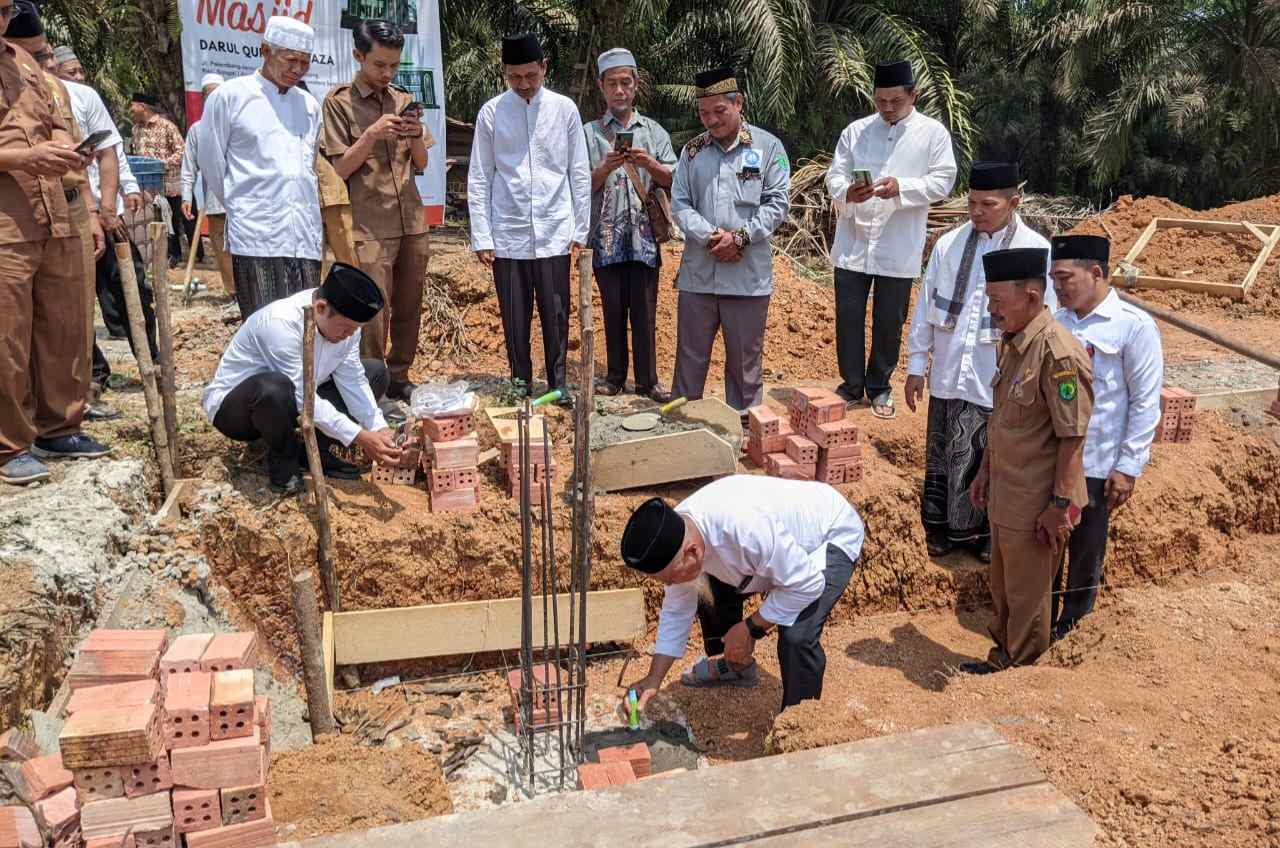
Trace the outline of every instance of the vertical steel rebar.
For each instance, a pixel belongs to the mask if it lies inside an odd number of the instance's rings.
[[[552,637],[556,699],[556,724],[558,745],[560,785],[564,786],[565,762],[565,730],[562,691],[562,658],[559,634],[559,580],[554,538],[553,504],[553,493],[551,469],[551,447],[549,433],[544,425],[543,438],[544,478],[542,482],[544,529],[547,540],[547,551],[550,582],[544,591],[551,599]],[[570,707],[574,706],[570,697]]]
[[[518,454],[520,470],[520,496],[522,557],[521,688],[519,709],[522,722],[520,739],[525,762],[525,774],[532,794],[535,768],[532,701],[533,681],[532,649],[533,645],[532,573],[533,565],[532,558],[529,435],[531,404],[526,396],[523,409],[518,412]]]

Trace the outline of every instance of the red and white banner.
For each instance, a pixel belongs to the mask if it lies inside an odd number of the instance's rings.
[[[228,79],[251,73],[261,67],[261,35],[270,16],[288,15],[308,23],[316,32],[316,48],[306,81],[309,91],[321,102],[331,87],[353,80],[355,69],[351,31],[361,20],[373,18],[395,21],[405,33],[406,42],[396,83],[428,107],[423,120],[436,140],[425,174],[417,179],[429,224],[442,223],[445,198],[445,108],[438,0],[179,0],[187,113],[189,122],[197,120],[202,110],[200,80],[205,73],[218,73]]]

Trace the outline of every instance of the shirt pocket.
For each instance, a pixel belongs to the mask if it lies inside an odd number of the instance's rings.
[[[738,178],[738,190],[735,197],[735,205],[755,209],[760,205],[762,193],[762,180],[759,176],[748,179]]]
[[[1039,394],[1038,379],[1034,377],[1021,380],[1018,386],[1010,388],[1008,397],[1009,401],[1009,420],[1012,425],[1019,427],[1023,427],[1034,424],[1038,418],[1043,418],[1044,414],[1039,409]]]
[[[1108,339],[1085,342],[1092,353],[1093,379],[1096,396],[1106,391],[1117,389],[1123,380],[1123,365],[1120,345]]]

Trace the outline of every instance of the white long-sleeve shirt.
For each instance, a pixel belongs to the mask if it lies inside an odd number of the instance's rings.
[[[706,544],[702,571],[748,594],[769,592],[759,612],[764,620],[787,627],[824,591],[827,545],[836,546],[856,563],[864,540],[864,526],[856,511],[837,490],[824,483],[780,479],[756,475],[734,475],[712,482],[681,502],[675,510],[693,521]],[[655,653],[679,658],[684,652],[699,601],[695,582],[667,586],[658,626]]]
[[[231,255],[322,260],[323,231],[315,166],[318,137],[322,120],[320,104],[308,93],[294,87],[281,94],[277,86],[257,72],[227,81],[208,97],[200,124],[201,136],[198,143],[199,169],[205,180],[205,190],[227,210],[226,243]]]
[[[493,250],[497,258],[524,259],[544,258],[569,254],[573,242],[586,245],[591,221],[591,182],[589,161],[581,119],[573,100],[542,87],[529,103],[510,90],[484,103],[477,117],[468,177],[468,202],[473,250]]]
[[[199,206],[208,215],[225,214],[224,207],[209,193],[204,191],[202,176],[199,171],[199,133],[200,122],[198,121],[189,128],[186,138],[180,174],[182,200],[189,203],[198,200]]]
[[[979,233],[966,297],[953,330],[937,326],[929,320],[930,306],[940,289],[948,296],[954,293],[956,279],[972,224],[967,223],[939,237],[930,256],[916,304],[907,339],[908,374],[923,377],[928,369],[929,395],[943,399],[961,399],[989,409],[993,407],[992,383],[997,367],[997,341],[984,341],[983,332],[991,323],[982,256],[1002,245],[1009,226],[989,235]],[[1050,248],[1049,242],[1015,215],[1017,225],[1008,248]],[[1045,300],[1050,309],[1056,309],[1057,301],[1051,281],[1046,275]]]
[[[876,113],[850,124],[841,134],[826,177],[826,186],[838,209],[837,226],[831,254],[835,267],[866,274],[913,279],[920,274],[929,204],[948,197],[958,173],[949,132],[942,124],[914,109],[906,118],[891,126]],[[889,199],[873,198],[858,204],[844,202],[855,168],[869,170],[873,182],[885,176],[898,179],[899,196]]]
[[[293,382],[298,411],[303,409],[303,308],[313,302],[316,289],[309,289],[273,302],[255,312],[234,335],[220,361],[217,371],[203,393],[202,406],[208,420],[212,422],[227,395],[244,380],[256,374],[270,372],[282,374]],[[363,428],[374,432],[387,427],[368,383],[360,356],[361,331],[357,330],[352,336],[341,342],[328,342],[318,331],[315,340],[315,373],[317,386],[332,378],[351,415],[345,415],[317,393],[314,409],[315,424],[320,431],[346,445],[350,444]]]
[[[1092,312],[1081,318],[1071,309],[1059,309],[1054,317],[1085,347],[1093,362],[1094,405],[1084,448],[1084,470],[1086,478],[1105,479],[1115,469],[1136,479],[1150,459],[1150,448],[1160,417],[1160,393],[1163,382],[1163,361],[1161,337],[1153,319],[1145,312],[1122,301],[1113,289]]]
[[[110,134],[95,147],[95,152],[114,146],[119,163],[119,185],[120,195],[116,199],[117,212],[122,214],[124,210],[123,195],[139,191],[124,152],[122,139],[108,109],[98,93],[91,87],[72,81],[64,81],[69,96],[72,113],[86,138],[94,132],[105,131]],[[85,171],[91,193],[102,202],[100,186],[100,168],[95,157]]]

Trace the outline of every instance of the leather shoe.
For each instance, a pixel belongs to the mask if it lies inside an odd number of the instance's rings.
[[[958,669],[963,673],[977,675],[985,675],[997,672],[1001,670],[987,661],[967,661],[959,664]]]
[[[928,552],[931,557],[939,557],[947,555],[954,549],[954,545],[949,541],[945,539],[929,538],[927,536],[926,541]]]
[[[991,564],[991,541],[989,537],[973,544],[972,548],[974,556],[982,563],[987,564]]]
[[[672,400],[672,393],[659,385],[655,386],[646,390],[638,391],[637,394],[644,396],[659,404],[665,404]]]
[[[610,397],[618,395],[623,391],[623,387],[604,380],[596,390],[597,394]]]

